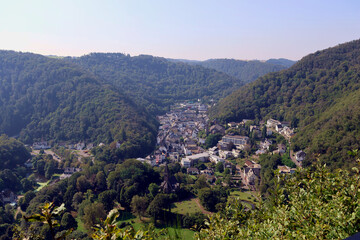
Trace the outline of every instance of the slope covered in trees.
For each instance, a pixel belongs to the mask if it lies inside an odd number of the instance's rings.
[[[18,165],[22,165],[23,164],[31,157],[30,154],[22,143],[12,138],[10,138],[5,135],[1,135],[0,138],[0,170],[5,169],[10,169],[14,168]]]
[[[215,99],[219,99],[229,94],[235,89],[243,85],[243,82],[233,77],[217,71],[199,66],[191,66],[187,64],[179,62],[172,62],[162,58],[145,55],[133,57],[118,53],[93,53],[79,58],[67,58],[67,60],[80,65],[123,91],[134,98],[136,102],[144,106],[152,113],[158,113],[168,109],[171,104],[178,100],[188,100],[201,98],[205,100]]]
[[[360,108],[360,40],[354,41],[308,55],[289,69],[280,72],[267,74],[254,82],[243,87],[221,101],[217,106],[212,109],[211,116],[224,121],[238,121],[244,119],[267,119],[271,117],[283,121],[291,121],[294,128],[299,127],[297,135],[292,140],[294,150],[307,149],[308,155],[308,161],[312,161],[317,154],[322,154],[320,158],[336,167],[348,165],[348,150],[359,149],[360,135]]]
[[[262,76],[268,73],[283,70],[291,66],[294,62],[289,60],[284,59],[282,60],[272,59],[265,62],[255,60],[249,61],[238,60],[232,59],[210,59],[202,62],[198,62],[195,64],[205,67],[217,70],[223,72],[240,80],[244,82],[244,83],[248,83],[253,81]]]
[[[30,53],[19,53],[11,51],[0,51],[0,132],[11,136],[18,135],[23,142],[28,143],[39,140],[70,141],[85,141],[97,143],[109,143],[115,140],[124,142],[122,148],[127,148],[134,152],[151,150],[154,144],[156,133],[156,120],[150,116],[141,108],[137,106],[127,97],[118,91],[114,91],[111,86],[105,84],[93,75],[81,69],[77,66],[59,59],[53,59]]]

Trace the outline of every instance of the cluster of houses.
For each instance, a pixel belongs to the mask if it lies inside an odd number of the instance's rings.
[[[157,143],[159,147],[155,152],[144,159],[140,158],[137,160],[149,162],[152,166],[162,164],[167,156],[172,162],[180,162],[180,156],[186,155],[186,156],[203,153],[205,150],[200,145],[205,143],[205,139],[199,138],[198,133],[206,129],[207,123],[209,119],[206,113],[207,107],[208,106],[197,103],[183,103],[179,104],[167,114],[158,117],[160,124],[159,130],[157,138]]]
[[[208,127],[208,118],[206,114],[205,107],[198,103],[190,104],[185,103],[165,115],[157,117],[161,123],[157,140],[159,148],[153,155],[149,155],[146,159],[138,159],[142,161],[147,161],[153,165],[157,165],[162,163],[167,158],[174,162],[179,162],[181,166],[187,168],[187,174],[202,174],[207,175],[210,179],[214,178],[214,174],[213,169],[208,169],[200,170],[195,167],[198,163],[212,162],[216,164],[220,162],[224,163],[224,166],[233,169],[232,164],[228,159],[231,158],[238,158],[242,151],[248,151],[253,147],[249,137],[232,134],[226,134],[226,130],[224,126],[217,124]],[[266,127],[266,136],[270,136],[275,132],[282,134],[288,141],[294,134],[294,130],[290,128],[288,122],[281,122],[270,118],[266,123],[261,121],[259,125],[250,125],[250,131],[253,136],[261,137],[265,125]],[[243,166],[236,166],[236,174],[241,176],[242,182],[251,189],[260,181],[260,175],[261,165],[252,161],[247,160]],[[281,155],[286,153],[287,149],[285,144],[274,144],[271,139],[266,138],[256,144],[257,149],[255,153],[257,155],[268,153],[277,153]],[[200,147],[206,140],[198,137],[199,131],[204,131],[209,134],[220,134],[223,136],[216,146],[206,150]],[[253,120],[245,119],[239,123],[231,122],[227,124],[228,129],[244,126],[248,122]],[[295,169],[285,166],[279,166],[279,171],[284,174],[293,173]],[[302,150],[295,154],[296,160],[300,163],[304,160],[306,155]]]
[[[283,136],[287,139],[289,139],[294,135],[294,131],[291,127],[290,129],[290,123],[288,122],[281,122],[277,120],[273,119],[269,119],[266,124],[267,128],[273,129],[277,132]]]

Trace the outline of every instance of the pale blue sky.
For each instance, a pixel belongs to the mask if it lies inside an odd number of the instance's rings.
[[[146,54],[171,58],[197,59],[202,60],[212,58],[258,59],[278,58],[282,57],[297,60],[311,52],[360,38],[360,1],[354,0],[228,0],[130,0],[126,1],[116,0],[12,0],[4,0],[0,6],[0,49],[35,52],[42,54],[68,56],[78,56],[92,52],[116,52],[127,53],[131,55]]]

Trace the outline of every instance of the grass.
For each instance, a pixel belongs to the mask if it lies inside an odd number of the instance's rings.
[[[86,234],[87,230],[85,228],[84,224],[81,220],[80,217],[77,217],[76,220],[78,225],[77,230],[83,232],[85,232]]]
[[[254,205],[258,205],[259,203],[253,195],[257,195],[257,192],[245,191],[236,190],[231,192],[230,193],[230,198],[232,197],[236,197],[242,200],[248,201],[254,204]],[[248,206],[246,207],[251,207],[251,205],[246,203],[243,203]]]
[[[39,191],[50,183],[50,180],[46,182],[37,182],[38,185],[41,185],[34,191],[37,192]]]
[[[201,212],[201,210],[195,201],[193,197],[192,199],[190,199],[179,202],[174,203],[174,206],[171,211],[175,213],[184,214],[188,213],[190,214],[198,212]]]
[[[171,227],[167,227],[168,233],[166,237],[168,237],[170,239],[185,239],[183,240],[193,239],[194,237],[195,232],[188,229],[180,229]]]
[[[168,233],[164,236],[163,235],[163,239],[181,239],[185,240],[189,239],[193,239],[194,235],[195,232],[191,230],[187,229],[179,228],[175,227],[171,227],[163,225],[164,226],[156,227],[157,232],[158,231],[162,229],[167,229]],[[149,220],[139,221],[141,220],[130,213],[124,212],[123,212],[120,218],[123,219],[118,222],[118,226],[121,223],[126,222],[132,225],[132,226],[135,230],[136,231],[141,229],[145,229],[146,225],[147,225]],[[79,226],[78,229],[79,231]]]

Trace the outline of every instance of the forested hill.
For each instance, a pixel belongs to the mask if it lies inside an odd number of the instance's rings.
[[[267,119],[271,117],[280,120],[291,121],[293,126],[298,126],[298,132],[292,141],[294,149],[307,149],[309,162],[315,158],[315,154],[320,153],[322,159],[326,159],[334,167],[347,165],[348,156],[347,151],[360,148],[360,40],[354,41],[308,55],[287,70],[268,74],[245,86],[224,99],[211,111],[211,117],[226,121],[239,121],[244,118],[249,119]]]
[[[157,128],[155,119],[145,113],[144,109],[138,107],[123,94],[98,80],[93,74],[85,72],[75,65],[60,59],[54,59],[30,53],[21,53],[10,51],[0,51],[0,132],[11,136],[18,135],[23,142],[28,143],[40,140],[69,141],[73,142],[82,141],[97,143],[103,142],[108,143],[117,140],[125,142],[122,147],[130,151],[134,146],[135,152],[141,150],[148,151],[153,147]]]
[[[270,59],[265,62],[268,63],[276,65],[281,65],[287,68],[288,68],[295,64],[297,62],[292,60],[281,58],[277,59]]]
[[[67,60],[80,65],[86,69],[117,87],[131,96],[140,104],[146,107],[151,113],[158,113],[168,109],[171,104],[178,100],[201,99],[207,100],[214,99],[216,100],[226,96],[236,89],[243,85],[243,82],[224,73],[199,66],[191,66],[185,63],[168,61],[164,58],[142,55],[133,57],[118,53],[93,53],[79,58],[67,58]]]
[[[247,61],[231,59],[211,59],[205,61],[199,62],[193,63],[195,62],[190,62],[190,64],[195,64],[200,65],[204,67],[214,69],[223,72],[240,80],[245,83],[251,82],[264,75],[268,73],[273,72],[279,71],[287,68],[296,62],[290,60],[284,59],[271,59],[265,62],[255,60]]]

